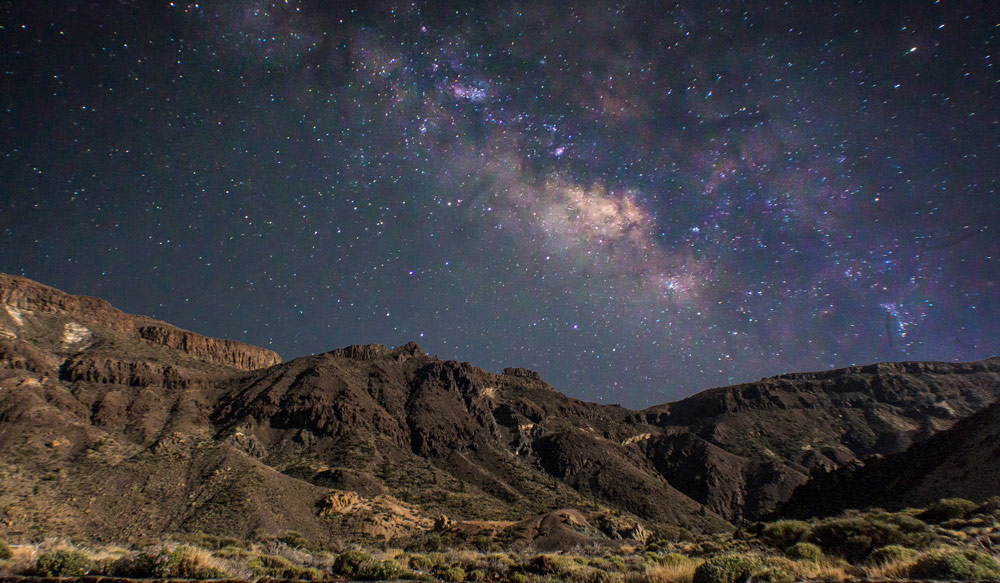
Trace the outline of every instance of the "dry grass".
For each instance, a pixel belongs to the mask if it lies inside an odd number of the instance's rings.
[[[793,562],[791,566],[798,579],[816,580],[825,581],[843,581],[850,577],[852,568],[849,564],[842,560],[825,558],[818,561],[800,560]]]
[[[691,559],[674,564],[651,566],[646,568],[644,572],[635,577],[635,583],[691,583],[694,573],[697,568],[703,561],[699,559]],[[629,577],[631,582],[633,577]]]
[[[190,559],[198,568],[213,568],[224,572],[228,572],[228,562],[215,556],[209,551],[199,547],[184,545],[183,548],[184,555]]]
[[[907,579],[910,568],[924,555],[922,553],[908,558],[898,559],[869,566],[864,567],[865,576],[870,578]]]
[[[9,545],[12,552],[11,558],[5,561],[0,561],[0,576],[9,576],[18,574],[30,565],[33,565],[36,560],[39,553],[37,545]]]

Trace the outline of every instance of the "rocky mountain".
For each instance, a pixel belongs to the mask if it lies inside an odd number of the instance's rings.
[[[1000,416],[1000,403],[995,403],[922,442],[915,444],[903,452],[885,456],[873,456],[818,475],[794,492],[792,497],[778,509],[781,515],[803,517],[832,514],[848,508],[865,508],[878,507],[891,509],[926,506],[941,498],[954,497],[980,501],[1000,494]]]
[[[811,476],[869,456],[901,452],[999,399],[1000,358],[970,363],[894,363],[777,377],[703,392],[678,402],[638,411],[579,401],[557,392],[531,371],[511,367],[498,375],[462,362],[433,358],[412,343],[393,349],[376,345],[354,346],[282,363],[275,353],[236,342],[206,338],[145,317],[125,315],[99,299],[72,296],[20,277],[0,275],[0,535],[16,540],[57,533],[124,542],[183,530],[244,537],[279,536],[292,530],[308,540],[415,539],[434,531],[443,536],[481,536],[540,547],[579,544],[590,540],[673,536],[682,531],[716,531],[771,512]]]

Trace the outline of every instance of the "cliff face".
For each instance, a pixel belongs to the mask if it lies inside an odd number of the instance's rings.
[[[281,362],[280,357],[272,351],[235,341],[211,338],[177,328],[151,318],[126,314],[100,299],[71,295],[22,277],[0,274],[0,303],[3,307],[0,317],[0,335],[10,338],[31,339],[34,345],[47,345],[51,352],[77,353],[86,348],[97,346],[102,336],[117,336],[116,340],[132,341],[179,352],[190,359],[224,367],[247,371],[269,367]]]

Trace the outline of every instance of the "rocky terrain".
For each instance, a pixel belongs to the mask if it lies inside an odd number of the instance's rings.
[[[1000,493],[1000,411],[1000,403],[995,403],[922,442],[915,444],[903,452],[859,460],[816,477],[795,491],[791,499],[780,507],[780,514],[803,517],[831,515],[849,508],[867,508],[878,507],[895,509],[926,506],[941,498],[959,498],[973,500],[985,500]]]
[[[200,532],[248,539],[294,532],[305,540],[408,540],[429,535],[479,536],[539,547],[728,530],[771,513],[811,478],[875,455],[890,456],[935,436],[944,440],[955,422],[995,403],[1000,395],[1000,358],[968,363],[892,363],[786,376],[702,392],[684,400],[639,411],[579,401],[557,392],[532,371],[510,367],[497,375],[466,363],[429,357],[414,343],[391,349],[376,345],[352,346],[283,363],[275,353],[229,340],[210,339],[145,317],[127,315],[100,300],[70,295],[20,277],[0,275],[0,535],[15,541],[54,533],[123,543],[174,532]],[[997,494],[995,480],[980,473],[967,479],[984,485],[960,493],[974,499]]]

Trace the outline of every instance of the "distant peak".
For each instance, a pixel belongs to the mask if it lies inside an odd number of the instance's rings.
[[[503,375],[507,376],[511,376],[541,381],[540,373],[529,369],[517,367],[508,367],[503,370]]]
[[[398,360],[404,360],[414,357],[423,357],[427,354],[413,341],[392,349],[380,344],[364,344],[352,345],[334,350],[329,353],[332,356],[357,360],[373,360],[385,358],[390,358]]]

